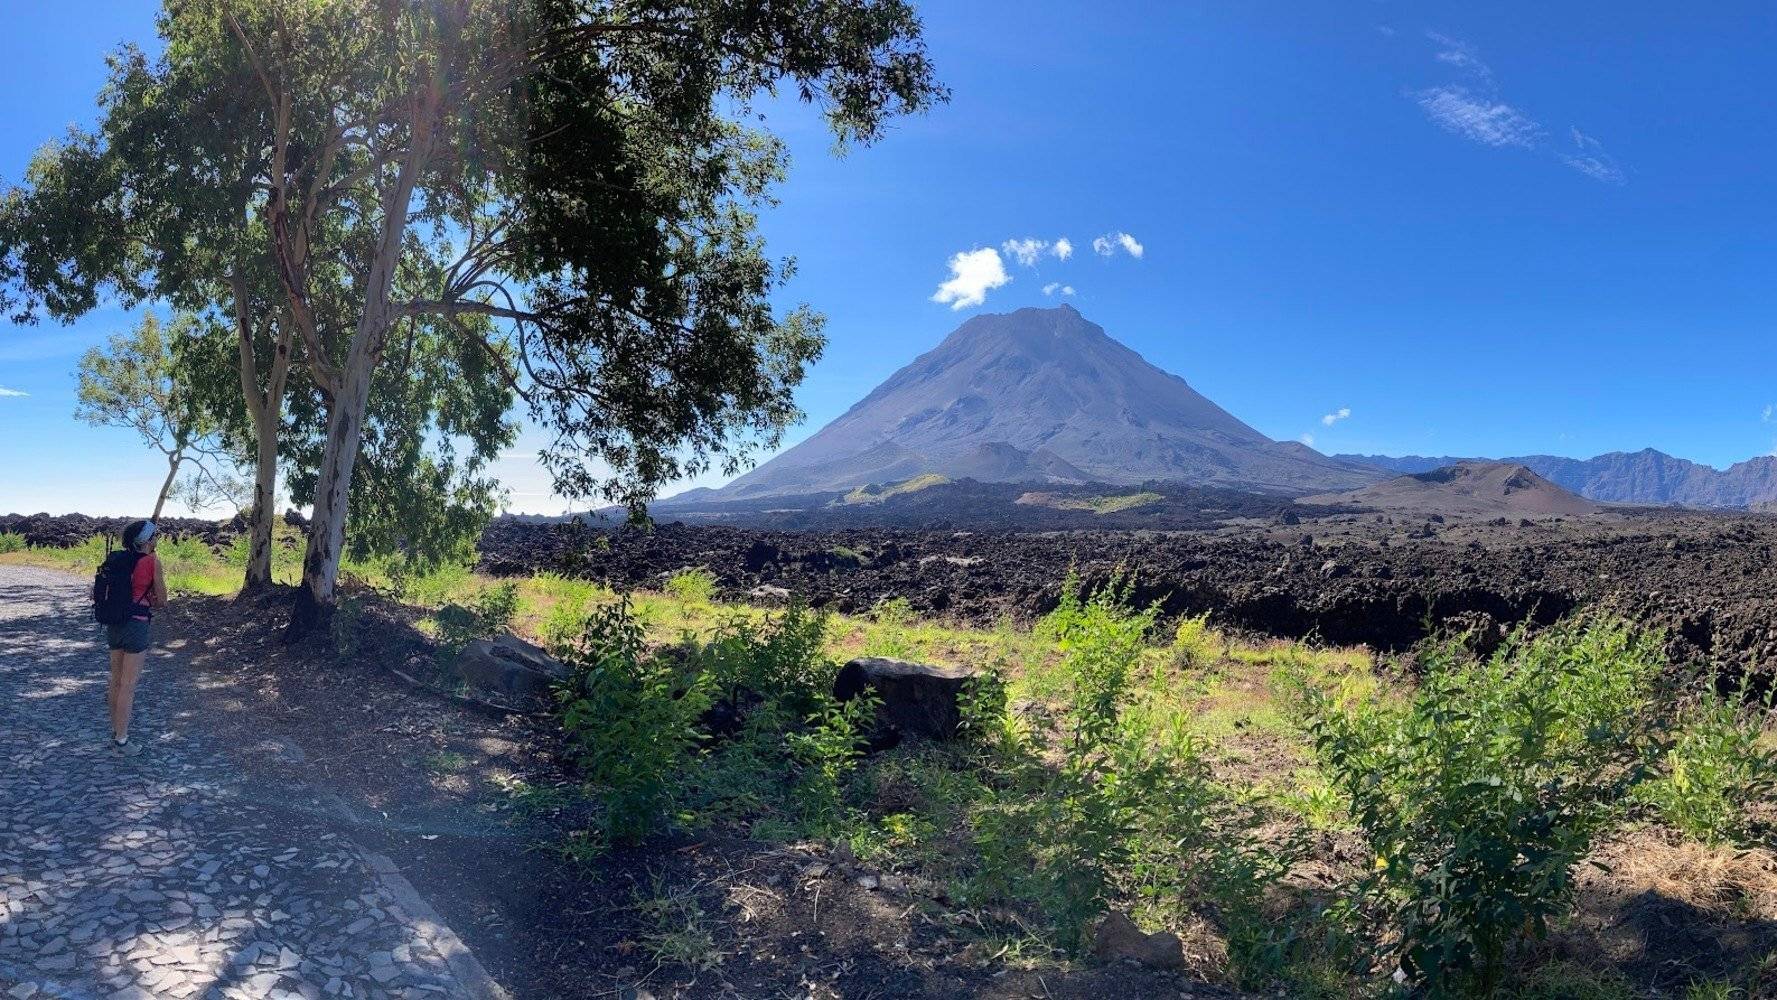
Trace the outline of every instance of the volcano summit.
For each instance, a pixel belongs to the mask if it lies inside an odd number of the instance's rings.
[[[1354,488],[1379,479],[1377,470],[1328,458],[1302,445],[1271,440],[1195,391],[1181,378],[1155,367],[1067,305],[1051,309],[1030,308],[972,317],[933,349],[898,371],[841,416],[799,444],[702,499],[721,501],[830,492],[933,475],[990,482],[1130,484],[1157,481],[1300,493]]]

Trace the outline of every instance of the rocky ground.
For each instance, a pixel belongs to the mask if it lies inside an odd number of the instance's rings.
[[[501,574],[557,571],[625,586],[656,585],[663,574],[698,565],[714,572],[729,596],[793,593],[842,611],[863,611],[888,598],[903,597],[917,610],[984,624],[1005,616],[1028,619],[1051,608],[1070,566],[1092,581],[1122,568],[1134,574],[1141,600],[1159,600],[1170,615],[1208,613],[1224,627],[1402,651],[1435,631],[1476,626],[1491,634],[1520,622],[1546,623],[1584,608],[1610,609],[1668,632],[1677,658],[1769,673],[1777,662],[1777,517],[1642,510],[1564,518],[1465,520],[1419,515],[1344,512],[1226,521],[1207,531],[1022,533],[863,529],[822,532],[778,532],[665,524],[649,530],[496,522],[481,540],[482,568]]]
[[[785,591],[838,611],[864,612],[887,598],[905,598],[915,610],[973,623],[1032,618],[1051,609],[1067,571],[1074,568],[1091,582],[1122,568],[1134,574],[1140,600],[1159,600],[1168,614],[1210,614],[1222,626],[1264,634],[1402,651],[1437,631],[1474,627],[1493,634],[1519,622],[1547,623],[1584,608],[1608,609],[1669,632],[1675,658],[1771,676],[1777,663],[1777,516],[1626,508],[1582,517],[1484,519],[1310,508],[1265,498],[1266,517],[1226,505],[1218,491],[1195,531],[950,531],[863,527],[809,532],[663,523],[650,530],[501,519],[488,527],[480,544],[481,568],[499,575],[554,571],[624,586],[652,586],[679,569],[702,566],[716,575],[727,597],[773,598]],[[122,528],[126,519],[0,514],[0,531],[22,534],[31,544],[66,545]],[[227,522],[168,520],[167,532],[227,545],[239,528]]]

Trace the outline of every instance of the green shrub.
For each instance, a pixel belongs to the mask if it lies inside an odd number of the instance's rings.
[[[0,532],[0,554],[24,551],[27,547],[25,536],[21,533],[7,532]]]
[[[826,657],[824,650],[832,619],[825,612],[815,612],[800,604],[795,604],[757,624],[738,614],[719,625],[705,642],[687,641],[687,652],[698,670],[708,674],[719,695],[731,701],[769,701],[777,703],[796,721],[821,710],[829,698],[838,667]]]
[[[674,574],[666,581],[665,588],[666,592],[684,602],[696,604],[708,604],[712,602],[717,591],[718,581],[715,575],[706,568],[696,567],[681,570]]]
[[[864,737],[873,724],[879,702],[872,691],[841,704],[824,697],[816,711],[807,717],[805,726],[786,735],[785,742],[790,757],[798,767],[792,794],[806,830],[830,836],[843,829],[851,820],[844,796],[847,785],[861,759]]]
[[[518,608],[517,584],[508,582],[485,589],[478,597],[474,607],[475,614],[483,629],[483,634],[489,636],[509,630]]]
[[[1651,684],[1663,666],[1657,642],[1616,625],[1597,623],[1558,628],[1531,639],[1519,634],[1485,661],[1467,657],[1453,644],[1428,657],[1422,685],[1408,700],[1348,704],[1309,686],[1303,693],[1315,749],[1329,778],[1351,802],[1351,814],[1377,860],[1354,898],[1367,920],[1385,924],[1376,946],[1390,949],[1401,970],[1436,996],[1473,989],[1487,995],[1499,985],[1510,948],[1526,934],[1539,937],[1571,906],[1574,867],[1616,818],[1627,794],[1645,777],[1656,750]]]
[[[1200,615],[1183,617],[1178,622],[1172,647],[1175,660],[1183,667],[1200,667],[1214,663],[1220,654],[1222,645],[1221,637],[1209,625],[1209,615],[1205,613]]]
[[[1692,837],[1710,844],[1750,844],[1754,833],[1750,826],[1750,807],[1777,794],[1777,750],[1761,744],[1766,711],[1747,697],[1744,689],[1735,697],[1722,697],[1712,689],[1680,711],[1677,735],[1666,752],[1660,775],[1640,788],[1640,799],[1654,806],[1667,824]]]
[[[437,636],[440,648],[448,655],[454,655],[474,640],[494,637],[508,630],[516,613],[518,599],[516,584],[506,583],[483,590],[471,605],[447,604],[433,616],[437,624]]]
[[[584,639],[567,657],[573,675],[558,692],[561,725],[585,780],[597,793],[604,807],[595,833],[597,842],[636,843],[666,825],[672,818],[682,774],[698,756],[702,740],[695,725],[710,703],[711,682],[707,675],[686,676],[673,657],[645,652],[644,634],[625,600],[596,610],[588,621]]]
[[[1085,943],[1089,926],[1113,900],[1133,896],[1163,914],[1174,915],[1205,906],[1221,915],[1238,963],[1249,959],[1264,937],[1256,907],[1265,887],[1282,874],[1290,852],[1262,848],[1255,836],[1260,815],[1213,780],[1204,747],[1176,716],[1163,725],[1145,714],[1130,712],[1138,667],[1158,608],[1129,608],[1130,583],[1118,578],[1083,600],[1078,580],[1070,574],[1058,606],[1037,628],[1061,647],[1073,702],[1058,735],[1060,762],[1051,765],[1045,746],[1007,720],[998,724],[971,722],[983,732],[997,731],[997,800],[975,816],[976,841],[984,859],[980,882],[993,892],[1036,903],[1063,944],[1076,949]]]
[[[545,647],[551,651],[556,652],[569,647],[583,635],[590,609],[589,603],[583,600],[563,599],[550,608],[537,629]]]

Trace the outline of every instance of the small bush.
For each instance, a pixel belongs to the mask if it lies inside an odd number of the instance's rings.
[[[1183,617],[1178,622],[1172,647],[1175,661],[1182,667],[1191,668],[1213,664],[1220,655],[1222,648],[1222,637],[1209,626],[1209,614]]]
[[[558,691],[561,723],[585,780],[596,789],[604,807],[596,841],[635,843],[669,823],[683,773],[697,757],[702,740],[695,725],[709,705],[711,684],[707,675],[687,677],[671,657],[646,653],[643,633],[625,600],[593,612],[581,645],[568,655],[573,677]]]
[[[831,619],[826,613],[812,611],[800,604],[794,604],[781,613],[756,624],[741,616],[732,617],[718,626],[705,643],[688,642],[688,650],[697,670],[708,674],[718,693],[731,702],[775,701],[797,721],[821,710],[829,698],[837,668],[823,653]]]
[[[1777,751],[1762,744],[1764,709],[1747,698],[1744,689],[1735,697],[1721,697],[1713,689],[1680,711],[1677,735],[1666,753],[1660,775],[1640,789],[1640,798],[1655,807],[1666,823],[1689,836],[1711,844],[1749,845],[1755,835],[1749,824],[1750,807],[1777,794]]]
[[[490,638],[508,630],[516,613],[518,600],[516,584],[506,583],[483,590],[471,605],[447,604],[434,615],[440,647],[449,655],[454,655],[475,639]]]
[[[717,591],[719,581],[710,570],[700,567],[681,570],[674,574],[666,581],[665,588],[666,592],[684,602],[696,604],[708,604],[712,602]]]
[[[1380,919],[1392,935],[1378,935],[1377,947],[1392,950],[1400,969],[1436,996],[1472,989],[1488,996],[1499,985],[1510,948],[1525,935],[1539,937],[1571,906],[1574,866],[1589,853],[1593,840],[1618,817],[1624,797],[1647,775],[1656,750],[1651,686],[1662,665],[1657,642],[1611,624],[1559,628],[1534,638],[1516,637],[1487,660],[1467,659],[1454,644],[1429,657],[1422,687],[1404,702],[1343,703],[1311,687],[1305,693],[1315,749],[1330,779],[1349,798],[1353,818],[1376,857],[1372,873],[1357,887],[1356,903],[1370,920]]]
[[[484,635],[493,635],[509,629],[516,613],[519,602],[516,583],[506,582],[484,590],[479,596],[474,606],[476,616],[482,626]]]
[[[1289,851],[1263,848],[1256,837],[1259,814],[1212,780],[1205,747],[1176,717],[1162,723],[1146,713],[1131,712],[1138,669],[1158,608],[1135,610],[1129,606],[1130,583],[1117,578],[1086,599],[1071,573],[1056,609],[1039,623],[1038,631],[1061,646],[1072,702],[1059,736],[1059,763],[1051,766],[1042,743],[1009,721],[970,724],[982,732],[997,732],[997,801],[974,816],[977,845],[983,854],[982,883],[989,891],[1035,902],[1064,946],[1083,947],[1090,924],[1114,900],[1131,896],[1172,917],[1205,906],[1221,915],[1238,963],[1249,959],[1265,935],[1255,914],[1264,888],[1283,873]]]
[[[0,532],[0,554],[19,552],[24,551],[27,547],[25,536],[21,533],[7,532]]]

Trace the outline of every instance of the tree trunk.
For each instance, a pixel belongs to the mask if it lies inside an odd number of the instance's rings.
[[[374,359],[342,368],[340,384],[328,421],[327,435],[320,466],[304,561],[302,585],[293,608],[287,636],[292,640],[327,624],[333,611],[335,586],[342,553],[349,494],[375,367]]]
[[[183,459],[182,450],[168,454],[169,470],[159,492],[150,519],[156,522],[160,519],[164,505],[173,487],[177,473]]]
[[[272,584],[271,558],[274,528],[277,515],[276,498],[278,419],[274,414],[271,419],[259,420],[256,427],[256,461],[253,504],[249,529],[250,546],[242,592],[258,591]]]
[[[403,246],[413,191],[430,158],[445,92],[446,73],[451,61],[446,50],[433,61],[431,83],[411,106],[409,145],[396,175],[381,197],[383,213],[376,246],[365,267],[364,304],[344,363],[337,371],[305,557],[302,585],[293,609],[285,640],[293,641],[329,622],[334,606],[335,585],[342,553],[349,494],[375,371],[381,360],[394,313],[392,293]],[[306,304],[286,273],[283,277],[293,307]],[[311,342],[317,369],[326,355]],[[303,323],[305,340],[313,334],[312,324]]]
[[[238,271],[230,276],[234,307],[241,388],[245,406],[255,432],[255,474],[253,507],[249,533],[250,549],[241,593],[253,592],[272,585],[271,553],[276,516],[277,449],[282,417],[282,406],[292,354],[294,323],[287,318],[275,326],[267,383],[262,390],[259,384],[259,368],[254,347],[255,334],[246,282]]]

